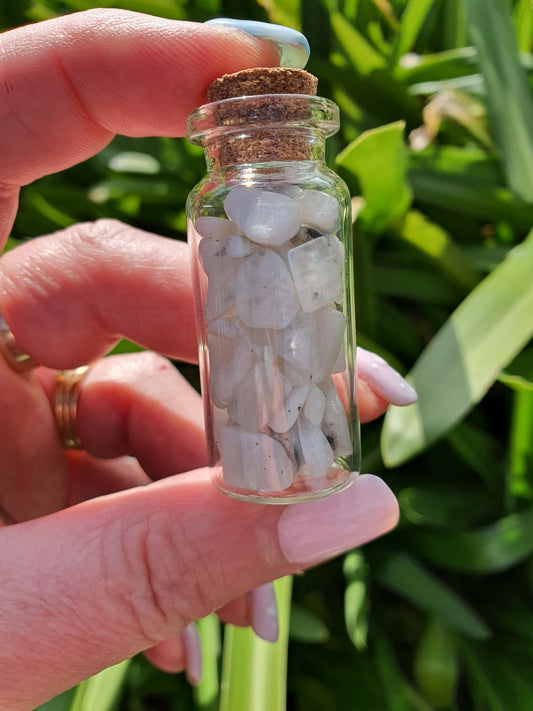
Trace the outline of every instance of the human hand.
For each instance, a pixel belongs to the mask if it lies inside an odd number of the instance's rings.
[[[187,246],[110,221],[76,226],[7,252],[0,260],[0,308],[18,343],[40,367],[21,375],[0,356],[0,399],[4,415],[0,437],[0,508],[6,525],[0,531],[0,625],[4,634],[0,657],[4,679],[0,695],[0,709],[29,709],[103,668],[142,650],[164,669],[179,670],[187,663],[193,676],[194,641],[187,623],[217,608],[223,620],[262,627],[259,606],[267,581],[302,570],[385,532],[397,523],[397,504],[390,490],[376,476],[360,476],[349,490],[325,500],[285,507],[256,506],[233,501],[213,489],[207,474],[200,398],[166,359],[151,352],[101,359],[121,335],[155,351],[187,362],[197,359]],[[114,134],[184,136],[186,115],[203,100],[204,89],[216,76],[251,66],[277,64],[279,55],[272,45],[228,28],[174,22],[121,11],[102,10],[72,15],[0,35],[3,77],[0,107],[0,240],[3,245],[15,216],[19,186],[81,161],[105,147]],[[95,361],[82,384],[76,425],[84,449],[66,450],[59,439],[52,408],[57,371]],[[362,353],[359,392],[362,420],[381,415],[390,400],[401,401],[400,381],[388,371],[376,379],[371,355]]]

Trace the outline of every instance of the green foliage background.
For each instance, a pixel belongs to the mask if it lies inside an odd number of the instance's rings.
[[[400,499],[402,519],[396,532],[294,580],[287,666],[284,642],[289,618],[290,580],[277,585],[284,627],[280,644],[266,650],[249,632],[226,629],[223,673],[225,694],[219,699],[221,629],[213,617],[200,622],[207,668],[202,685],[193,694],[181,676],[167,676],[151,668],[141,656],[42,706],[49,711],[213,709],[224,711],[275,711],[284,708],[286,675],[289,711],[531,711],[533,700],[533,282],[533,216],[533,2],[527,0],[147,0],[125,0],[112,5],[178,19],[202,21],[218,15],[268,20],[301,28],[311,42],[310,70],[319,76],[319,94],[333,98],[341,107],[342,129],[329,143],[329,161],[345,178],[354,197],[359,343],[383,355],[416,385],[420,403],[407,409],[392,408],[383,422],[366,425],[363,431],[364,469],[383,476]],[[182,238],[185,196],[205,170],[202,155],[184,140],[116,138],[101,154],[79,166],[24,188],[11,244],[79,221],[111,216],[161,234]],[[5,0],[0,7],[2,29],[108,3],[78,0]]]

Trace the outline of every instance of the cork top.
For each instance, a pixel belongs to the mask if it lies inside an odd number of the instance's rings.
[[[308,136],[301,131],[284,131],[284,125],[293,122],[304,122],[310,118],[311,113],[306,96],[316,96],[318,79],[302,69],[271,67],[244,70],[218,78],[207,88],[206,97],[208,103],[222,102],[215,108],[218,126],[240,126],[239,132],[228,133],[220,143],[218,157],[222,165],[227,165],[259,161],[286,160],[304,160],[312,158],[312,150]],[[230,101],[241,97],[247,97],[241,101]],[[242,131],[250,125],[250,132]]]
[[[227,74],[215,80],[208,88],[206,92],[207,103],[236,97],[272,94],[291,94],[316,95],[318,81],[316,77],[305,70],[279,67],[255,68],[244,70],[231,74]]]

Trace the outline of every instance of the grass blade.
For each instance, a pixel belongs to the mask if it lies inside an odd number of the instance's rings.
[[[533,3],[529,0],[518,0],[513,11],[513,15],[519,50],[522,52],[529,52],[532,50],[533,38]]]
[[[287,577],[274,582],[277,599],[280,628],[279,640],[273,644],[259,639],[250,628],[240,628],[230,625],[226,626],[224,644],[220,711],[286,711],[286,684],[287,652],[292,579]]]
[[[480,67],[485,83],[488,111],[503,167],[509,186],[516,196],[527,202],[533,202],[533,135],[531,129],[533,125],[533,100],[526,74],[520,63],[519,53],[512,21],[510,3],[506,0],[465,0],[468,26],[474,44],[477,48]]]
[[[398,231],[398,236],[408,244],[416,249],[434,264],[458,286],[467,291],[471,290],[479,281],[479,275],[472,267],[460,248],[454,244],[449,234],[439,224],[429,221],[421,212],[410,210]]]
[[[418,685],[426,699],[438,709],[449,709],[454,708],[454,699],[459,673],[455,634],[437,618],[430,618],[427,623],[418,646],[414,662],[414,675]]]
[[[514,393],[514,400],[511,431],[508,478],[508,493],[512,500],[520,500],[530,502],[533,498],[533,390],[520,389]]]
[[[496,161],[487,157],[486,153],[477,149],[460,149],[456,147],[442,147],[437,150],[429,149],[421,153],[411,154],[410,159],[409,181],[413,189],[417,201],[455,213],[489,222],[505,221],[517,229],[528,231],[533,223],[533,206],[528,205],[517,199],[505,186]]]
[[[417,561],[411,556],[405,553],[398,553],[391,556],[379,573],[378,578],[383,585],[409,601],[417,608],[431,613],[436,618],[450,627],[472,638],[485,639],[491,636],[490,630],[478,613],[451,588],[437,577],[428,571]]]
[[[529,391],[533,391],[533,348],[528,348],[518,355],[516,359],[504,370],[500,376],[499,380],[514,389],[519,391],[524,390]]]
[[[373,71],[385,68],[386,62],[384,58],[368,41],[340,12],[331,12],[330,19],[332,28],[341,48],[357,72],[363,75],[369,74]]]
[[[202,675],[200,683],[193,691],[195,701],[197,708],[206,711],[214,711],[218,708],[219,692],[219,679],[218,668],[220,653],[220,622],[218,617],[213,613],[203,619],[198,621],[198,629],[201,641],[203,661]]]
[[[516,565],[533,554],[533,507],[517,513],[510,514],[483,528],[472,531],[443,533],[441,534],[429,531],[413,533],[407,537],[412,550],[437,566],[456,571],[460,571],[470,574],[490,574],[504,571]]]
[[[422,451],[457,424],[484,395],[506,365],[516,356],[533,335],[533,231],[526,240],[511,251],[506,259],[474,289],[447,321],[418,359],[408,378],[418,392],[419,402],[406,408],[391,408],[386,416],[382,437],[382,452],[385,463],[391,467],[406,461]]]
[[[131,660],[128,659],[116,665],[104,670],[98,674],[83,682],[78,686],[71,706],[69,711],[111,711],[116,708],[125,678],[127,670]]]
[[[411,50],[431,8],[436,0],[409,0],[401,17],[401,24],[394,48],[392,60],[394,65],[397,63],[401,56]]]

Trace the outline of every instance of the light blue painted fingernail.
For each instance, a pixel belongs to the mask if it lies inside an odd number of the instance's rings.
[[[214,18],[205,24],[215,24],[235,28],[256,37],[270,41],[277,45],[281,53],[280,66],[285,67],[303,69],[307,63],[310,53],[309,43],[303,34],[290,28],[280,25],[255,21],[226,18]]]

